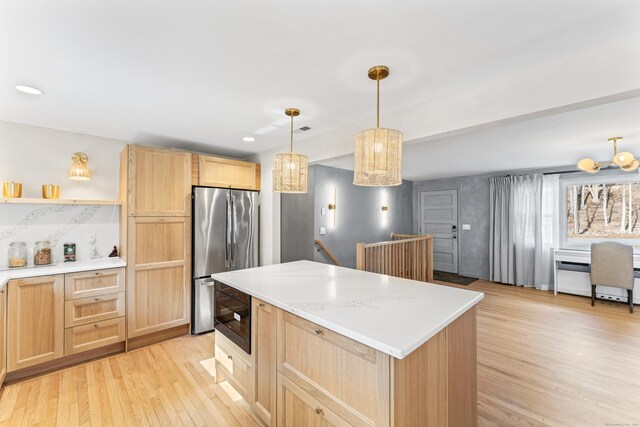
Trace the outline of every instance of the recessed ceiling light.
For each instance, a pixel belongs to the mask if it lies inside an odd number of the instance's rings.
[[[14,87],[19,91],[27,94],[34,95],[41,95],[45,92],[35,87],[31,86],[18,84]]]
[[[255,140],[255,138],[250,136],[246,136],[241,139],[245,142],[254,142]]]

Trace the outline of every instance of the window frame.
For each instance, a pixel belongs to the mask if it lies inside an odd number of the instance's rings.
[[[623,175],[618,174],[612,175],[596,176],[598,175],[576,177],[572,177],[564,179],[560,178],[560,213],[562,216],[559,222],[559,244],[561,249],[567,249],[588,250],[591,243],[596,243],[608,241],[615,241],[630,244],[634,246],[634,252],[640,253],[640,238],[627,238],[623,239],[617,238],[569,238],[567,231],[568,220],[567,209],[567,191],[569,186],[576,185],[606,184],[635,182],[640,184],[640,172],[638,173],[630,173]],[[581,245],[575,244],[578,242],[585,242]]]

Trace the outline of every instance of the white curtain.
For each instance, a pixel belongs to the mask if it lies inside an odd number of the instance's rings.
[[[542,282],[540,288],[544,290],[549,290],[554,288],[554,271],[553,264],[554,250],[559,247],[560,225],[560,186],[559,175],[555,174],[551,175],[544,175],[543,180],[542,203],[542,240],[543,274]]]
[[[542,237],[542,202],[543,180],[542,173],[520,176],[490,178],[490,215],[491,219],[490,236],[490,280],[503,283],[527,286],[541,287],[545,283]]]

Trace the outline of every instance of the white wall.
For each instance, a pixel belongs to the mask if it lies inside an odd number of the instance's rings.
[[[62,198],[103,199],[116,199],[118,195],[119,169],[119,154],[125,142],[0,121],[0,181],[14,181],[23,183],[23,197],[41,197],[41,185],[47,183],[60,185]],[[12,205],[0,204],[0,269],[6,268],[9,242],[24,241],[30,248],[38,240],[51,240],[54,245],[54,262],[62,261],[62,247],[64,243],[77,243],[77,260],[89,259],[89,234],[96,234],[96,248],[99,257],[107,257],[113,245],[119,245],[119,207],[109,206],[31,205]],[[68,180],[68,171],[71,164],[71,154],[78,151],[88,154],[92,180],[84,182]]]
[[[116,199],[118,194],[119,170],[119,154],[126,143],[121,141],[7,122],[0,121],[0,181],[14,181],[23,183],[23,197],[41,197],[41,184],[59,184],[61,189],[61,198],[102,199]],[[92,179],[85,182],[68,180],[68,172],[71,165],[71,155],[75,152],[85,152],[89,158],[88,164],[92,174]]]

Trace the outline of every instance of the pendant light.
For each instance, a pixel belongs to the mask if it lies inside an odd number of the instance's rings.
[[[300,114],[300,110],[295,108],[287,108],[284,113],[291,118],[290,137],[290,152],[277,154],[274,159],[273,178],[273,188],[274,192],[289,193],[307,193],[308,157],[304,155],[293,152],[293,124],[294,118]]]
[[[355,134],[355,151],[354,184],[361,186],[394,186],[402,184],[402,146],[403,136],[401,132],[397,130],[380,127],[380,81],[389,75],[389,68],[385,66],[374,66],[368,70],[368,77],[377,83],[377,116],[376,127],[359,132]]]
[[[624,138],[620,137],[612,137],[607,140],[613,144],[613,159],[610,161],[596,161],[590,158],[584,158],[579,161],[577,165],[579,169],[588,173],[594,174],[604,167],[604,168],[615,165],[627,173],[638,169],[640,164],[631,152],[617,152],[617,144]]]
[[[84,181],[91,179],[91,174],[87,164],[88,160],[88,156],[83,153],[77,152],[72,155],[72,165],[69,172],[69,179],[73,180]]]

